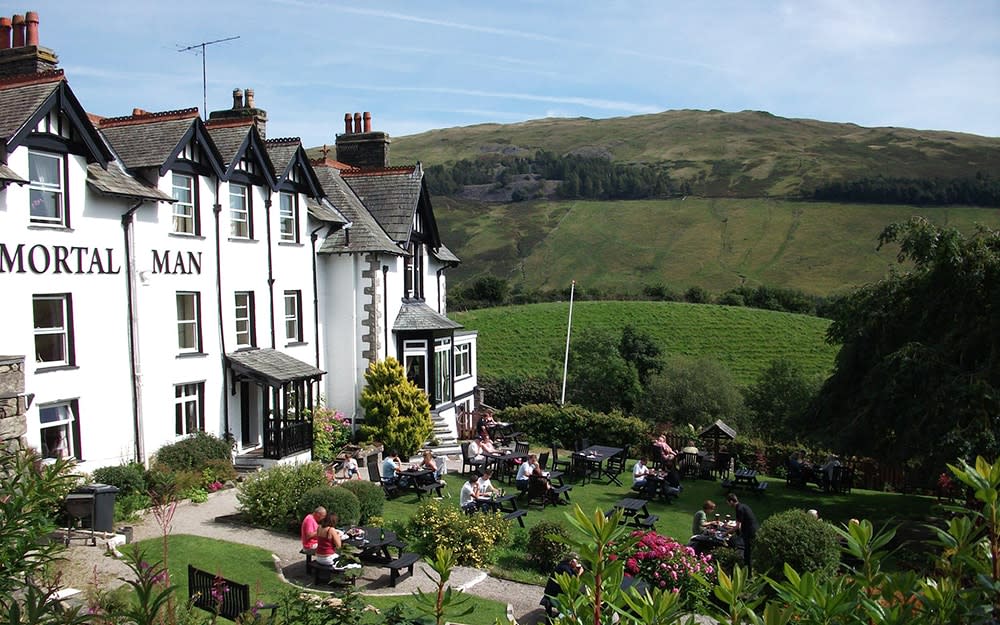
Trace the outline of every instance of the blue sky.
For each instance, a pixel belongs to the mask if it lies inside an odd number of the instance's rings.
[[[509,123],[545,117],[618,117],[676,109],[764,110],[785,117],[959,131],[1000,137],[1000,1],[872,1],[839,0],[699,2],[631,1],[380,2],[307,0],[157,0],[37,0],[22,7],[40,12],[40,44],[55,50],[75,92],[89,111],[104,115],[129,114],[134,106],[153,111],[202,106],[202,58],[178,48],[232,36],[240,39],[207,47],[208,109],[231,107],[233,87],[254,88],[258,106],[269,111],[268,136],[299,136],[310,146],[333,142],[347,111],[372,111],[374,129],[400,136],[432,129],[489,122]]]

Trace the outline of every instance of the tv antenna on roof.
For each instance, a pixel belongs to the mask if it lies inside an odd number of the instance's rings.
[[[178,52],[198,51],[200,48],[200,53],[202,57],[203,83],[203,115],[205,120],[208,120],[207,99],[206,56],[206,46],[222,43],[240,38],[240,36],[234,36],[226,38],[210,41],[200,43],[177,49]]]

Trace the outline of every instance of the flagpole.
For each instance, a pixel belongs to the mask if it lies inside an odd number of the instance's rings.
[[[565,404],[566,384],[568,365],[568,359],[570,344],[570,339],[572,323],[572,315],[575,287],[575,279],[571,283],[571,291],[566,342],[564,361],[564,369],[562,383],[562,390],[560,404],[561,405]]]

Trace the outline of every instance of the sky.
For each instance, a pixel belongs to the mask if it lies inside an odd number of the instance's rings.
[[[37,0],[17,9],[40,13],[40,44],[56,51],[71,86],[89,112],[109,116],[130,114],[134,107],[157,111],[203,106],[202,55],[181,48],[232,37],[236,39],[205,46],[208,110],[231,108],[233,88],[254,88],[257,106],[268,111],[268,137],[299,136],[308,147],[334,143],[335,135],[344,131],[344,112],[371,111],[374,128],[398,137],[432,129],[486,123],[510,123],[549,117],[623,117],[678,109],[763,110],[779,116],[854,123],[864,126],[896,126],[1000,136],[1000,0],[948,0],[793,0],[696,1],[552,0],[378,2],[309,0]]]

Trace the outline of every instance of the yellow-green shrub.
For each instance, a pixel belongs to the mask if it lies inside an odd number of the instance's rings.
[[[432,500],[422,504],[408,522],[406,532],[415,549],[425,555],[433,554],[438,547],[446,547],[454,552],[459,564],[480,568],[492,561],[496,547],[507,543],[510,525],[500,514],[486,513],[466,514],[453,502],[445,503],[439,500]]]

